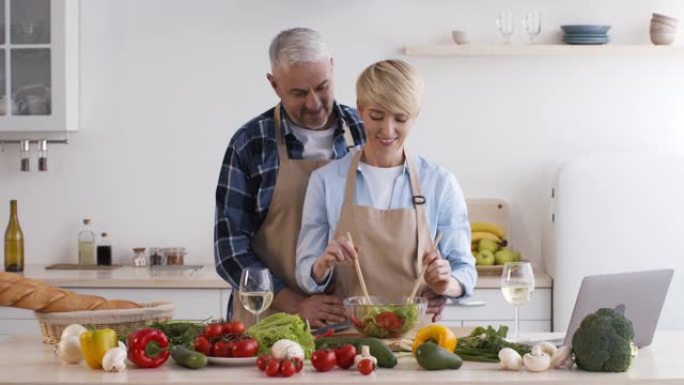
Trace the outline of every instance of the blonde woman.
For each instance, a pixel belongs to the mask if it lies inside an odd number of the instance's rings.
[[[296,279],[301,288],[308,293],[332,292],[342,298],[361,294],[352,261],[361,253],[359,260],[369,292],[373,295],[409,295],[425,265],[423,296],[429,299],[428,312],[438,319],[447,297],[458,298],[471,294],[477,277],[473,257],[470,252],[470,232],[464,196],[455,177],[451,172],[407,151],[404,141],[413,130],[421,105],[424,85],[420,74],[406,62],[398,60],[385,60],[373,64],[364,70],[356,84],[358,111],[364,123],[367,140],[365,147],[329,164],[312,173],[306,194],[297,249]],[[444,235],[437,249],[433,248],[433,241],[438,231]],[[353,242],[345,236],[351,233]]]

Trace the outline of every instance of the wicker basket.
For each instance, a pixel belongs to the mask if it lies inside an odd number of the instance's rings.
[[[61,337],[62,331],[71,324],[92,325],[98,328],[112,328],[119,334],[127,333],[134,329],[156,321],[166,321],[171,320],[176,306],[171,302],[152,302],[150,303],[142,303],[143,308],[112,310],[101,310],[45,313],[41,312],[33,312],[39,322],[42,334],[43,342],[49,344],[57,344]]]

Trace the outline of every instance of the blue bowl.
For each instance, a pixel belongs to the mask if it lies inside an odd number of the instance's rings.
[[[611,27],[610,25],[564,25],[560,27],[566,35],[577,34],[606,34]]]

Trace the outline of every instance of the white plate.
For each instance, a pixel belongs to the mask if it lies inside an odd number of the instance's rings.
[[[216,365],[233,366],[246,366],[255,364],[258,356],[248,357],[239,357],[235,358],[231,357],[213,357],[209,356],[208,361],[212,364]]]

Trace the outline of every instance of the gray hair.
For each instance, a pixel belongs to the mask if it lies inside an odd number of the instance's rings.
[[[292,28],[281,32],[273,39],[270,45],[269,53],[272,69],[281,68],[288,68],[294,64],[318,62],[330,57],[327,47],[319,33],[309,28]]]

